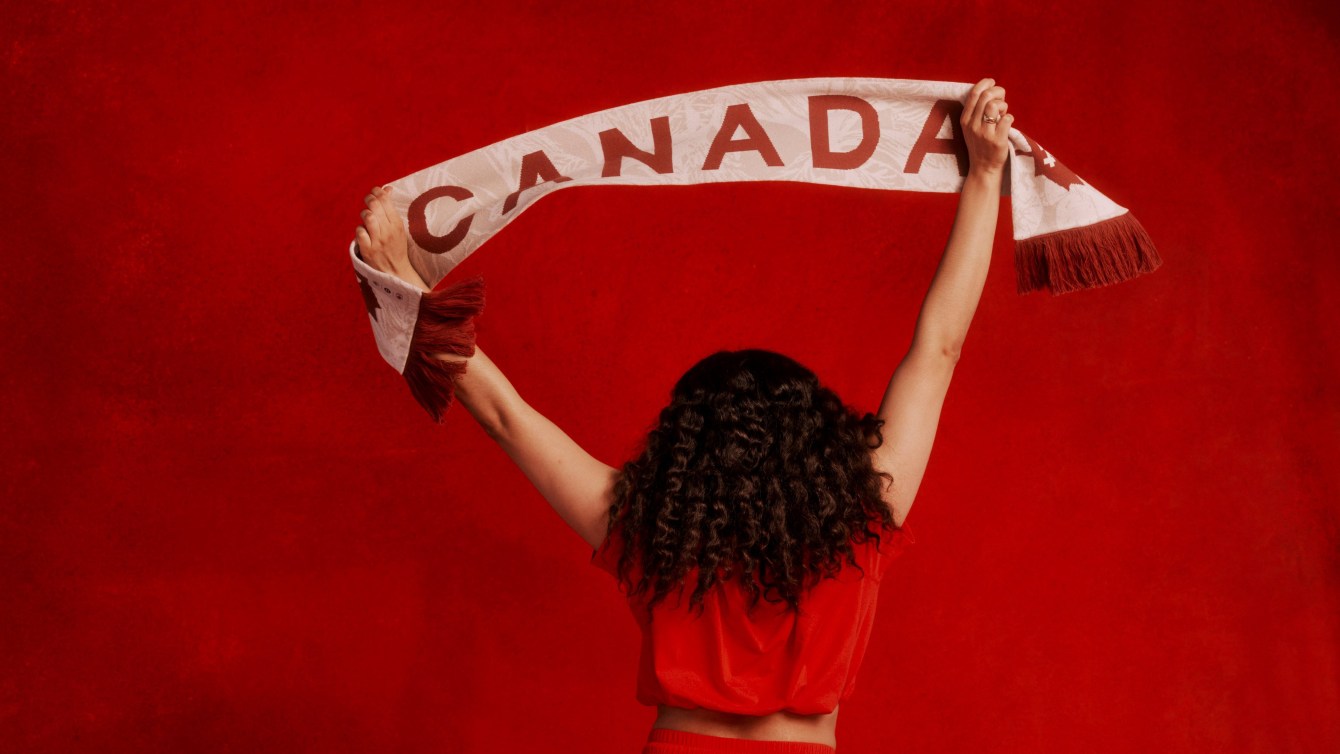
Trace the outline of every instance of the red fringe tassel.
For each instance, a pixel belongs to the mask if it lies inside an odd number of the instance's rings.
[[[482,275],[423,293],[403,375],[413,396],[436,423],[443,423],[444,414],[453,403],[455,380],[466,371],[466,361],[450,361],[437,358],[432,354],[448,354],[472,358],[475,351],[475,319],[484,307],[484,281]]]
[[[1049,289],[1053,295],[1104,286],[1128,280],[1157,269],[1162,263],[1150,237],[1130,211],[1092,225],[1058,231],[1016,241],[1017,294],[1022,295],[1036,290]]]

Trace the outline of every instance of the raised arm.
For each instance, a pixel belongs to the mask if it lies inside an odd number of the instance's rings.
[[[970,157],[970,168],[961,192],[957,213],[941,260],[923,303],[909,351],[894,372],[877,414],[883,421],[884,444],[872,451],[875,468],[893,476],[893,484],[885,490],[884,499],[891,507],[895,524],[903,525],[924,476],[947,390],[988,272],[1001,195],[1004,165],[1008,154],[1007,136],[1014,117],[1006,114],[1005,91],[989,78],[979,81],[970,92],[960,119]],[[984,122],[983,116],[1001,119],[993,124]]]
[[[594,458],[552,422],[524,401],[493,361],[476,345],[475,355],[468,360],[466,372],[456,381],[455,395],[486,431],[515,462],[559,515],[593,548],[603,542],[617,469]]]
[[[466,370],[456,381],[454,395],[493,440],[503,448],[565,522],[594,549],[603,541],[617,470],[591,456],[558,427],[524,401],[496,364],[476,345],[475,354],[467,360]],[[429,288],[409,262],[405,224],[391,206],[383,189],[375,187],[365,199],[368,208],[361,213],[364,223],[355,230],[361,258],[376,269],[392,273],[425,290]],[[439,358],[458,360],[462,358],[443,354]]]

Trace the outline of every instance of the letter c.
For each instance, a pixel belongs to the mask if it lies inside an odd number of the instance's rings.
[[[473,218],[473,213],[460,220],[450,232],[442,236],[433,236],[427,228],[426,213],[427,206],[434,200],[444,197],[462,201],[473,197],[473,193],[463,187],[444,185],[427,190],[413,200],[408,208],[408,221],[409,233],[417,245],[426,252],[433,254],[443,254],[453,249],[463,241],[470,228]]]

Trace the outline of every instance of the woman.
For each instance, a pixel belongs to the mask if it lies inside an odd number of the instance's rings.
[[[986,77],[971,89],[959,120],[971,162],[946,248],[923,304],[910,349],[893,374],[877,414],[856,415],[807,369],[782,355],[762,350],[720,351],[700,361],[680,379],[639,455],[618,470],[595,459],[522,399],[496,365],[477,347],[455,389],[455,396],[505,450],[557,512],[593,549],[592,562],[616,577],[645,635],[638,685],[638,701],[659,707],[644,753],[689,751],[834,752],[838,703],[850,695],[869,635],[878,582],[903,543],[904,523],[923,477],[949,383],[988,272],[1013,116],[1006,114],[1005,90]],[[408,262],[405,227],[379,187],[368,196],[356,238],[367,263],[429,289]]]

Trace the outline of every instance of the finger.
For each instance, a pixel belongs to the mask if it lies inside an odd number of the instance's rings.
[[[963,104],[963,114],[961,125],[966,127],[973,125],[973,112],[977,107],[977,100],[986,89],[986,87],[992,86],[992,79],[983,79],[975,84],[967,94],[967,100]]]
[[[356,239],[359,255],[366,262],[365,252],[370,249],[372,245],[371,240],[365,228],[358,226],[355,232]]]
[[[983,115],[984,117],[983,124],[990,126],[998,125],[1006,110],[1007,106],[1004,100],[991,100],[985,104]]]
[[[360,214],[369,233],[372,237],[380,240],[382,233],[378,214],[370,209],[362,211]]]
[[[380,214],[381,219],[385,221],[383,227],[390,229],[394,228],[398,220],[398,216],[394,209],[389,197],[389,193],[382,187],[374,187],[370,196],[374,197],[374,202],[368,206]]]
[[[986,105],[993,100],[1003,98],[1004,92],[1004,88],[996,86],[991,86],[983,91],[976,102],[976,109],[973,116],[975,122],[980,122],[985,111]]]
[[[392,202],[389,196],[385,191],[381,191],[379,197],[379,205],[384,223],[383,227],[389,232],[394,232],[395,228],[403,227],[403,223]]]
[[[368,208],[367,212],[373,213],[373,216],[380,218],[384,217],[385,213],[381,206],[381,201],[377,195],[378,189],[374,188],[364,197],[364,202]],[[370,230],[377,231],[370,226]]]
[[[994,84],[994,80],[989,78],[984,78],[975,84],[970,91],[965,102],[961,125],[968,126],[972,124],[972,115],[981,92]]]
[[[987,115],[989,106],[994,102],[1002,98],[1003,88],[997,86],[993,86],[983,91],[977,102],[977,106],[976,119],[981,122],[982,116]]]
[[[987,138],[992,144],[1004,146],[1008,144],[1008,138],[1012,121],[1012,116],[1002,116],[1000,120],[993,124],[989,124],[990,129],[986,134]]]
[[[981,110],[982,98],[986,97],[986,92],[996,84],[996,79],[981,79],[974,88],[977,92],[963,110],[963,117],[969,126],[973,125],[974,119],[981,117]]]

